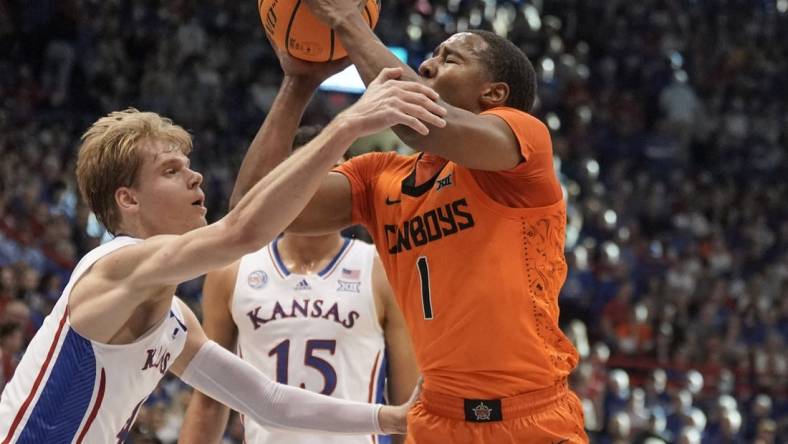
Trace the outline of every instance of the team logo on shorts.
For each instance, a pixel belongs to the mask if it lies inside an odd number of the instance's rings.
[[[247,282],[250,287],[254,289],[262,289],[267,284],[268,280],[268,276],[264,271],[260,270],[255,270],[249,274],[247,278]]]
[[[485,405],[484,402],[480,402],[477,406],[472,409],[475,415],[477,421],[489,421],[491,418],[492,409]]]
[[[475,399],[464,399],[464,406],[465,420],[471,422],[483,422],[502,421],[502,404],[500,399],[489,399],[485,400]]]

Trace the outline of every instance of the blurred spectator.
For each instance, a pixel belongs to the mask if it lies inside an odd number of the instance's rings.
[[[646,407],[645,402],[645,392],[641,387],[633,389],[628,401],[626,411],[630,419],[632,429],[636,431],[647,430],[649,427],[650,413]]]
[[[607,428],[608,432],[604,438],[600,439],[600,443],[619,444],[625,444],[630,443],[632,435],[631,424],[629,416],[623,412],[619,412],[611,416]]]
[[[10,380],[14,373],[19,361],[20,355],[24,345],[24,338],[21,327],[18,324],[11,322],[0,323],[0,387],[4,386],[6,382]]]

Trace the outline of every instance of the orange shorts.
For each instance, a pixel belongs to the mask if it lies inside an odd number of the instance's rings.
[[[525,444],[529,443],[548,444],[578,444],[590,442],[584,430],[584,422],[581,404],[577,396],[563,383],[553,387],[500,400],[466,400],[424,390],[419,401],[408,414],[408,432],[406,444]]]

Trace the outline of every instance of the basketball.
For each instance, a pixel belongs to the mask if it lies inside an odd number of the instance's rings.
[[[302,0],[259,0],[258,7],[263,27],[271,42],[279,48],[287,51],[289,55],[309,62],[326,62],[343,58],[348,54],[340,42],[335,36],[333,30],[319,20]],[[379,3],[375,0],[361,0],[362,15],[368,24],[374,29],[379,17]]]

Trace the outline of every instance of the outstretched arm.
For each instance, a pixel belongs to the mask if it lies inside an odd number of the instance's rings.
[[[448,110],[446,117],[447,125],[443,128],[431,128],[430,134],[420,134],[401,126],[393,127],[394,132],[406,143],[414,149],[431,153],[456,162],[469,168],[484,170],[506,170],[514,168],[522,161],[518,142],[508,125],[500,118],[490,115],[480,115],[452,105],[443,101],[438,102]],[[420,81],[420,76],[412,69],[401,61],[382,43],[362,17],[354,0],[306,0],[308,4],[322,20],[331,26],[342,43],[365,83],[371,82],[383,68],[398,67],[403,69],[403,80]]]
[[[375,405],[339,399],[276,383],[249,364],[212,341],[208,340],[193,313],[181,303],[189,334],[184,350],[170,369],[185,382],[211,397],[248,416],[259,424],[285,429],[349,434],[402,433],[406,432],[406,414],[414,400],[397,407]]]
[[[381,73],[380,79],[373,84],[359,101],[338,116],[314,139],[258,182],[230,213],[216,223],[179,235],[155,236],[137,244],[123,248],[98,261],[90,272],[72,290],[69,306],[79,325],[74,325],[80,332],[97,341],[109,341],[141,303],[170,295],[173,286],[228,264],[247,253],[257,250],[276,236],[297,216],[318,188],[329,169],[356,138],[377,132],[396,124],[408,124],[419,130],[427,130],[419,118],[445,125],[442,119],[421,106],[404,101],[391,100],[403,84],[387,82],[401,74],[398,70],[388,70]],[[413,88],[429,91],[421,85],[409,84]]]

